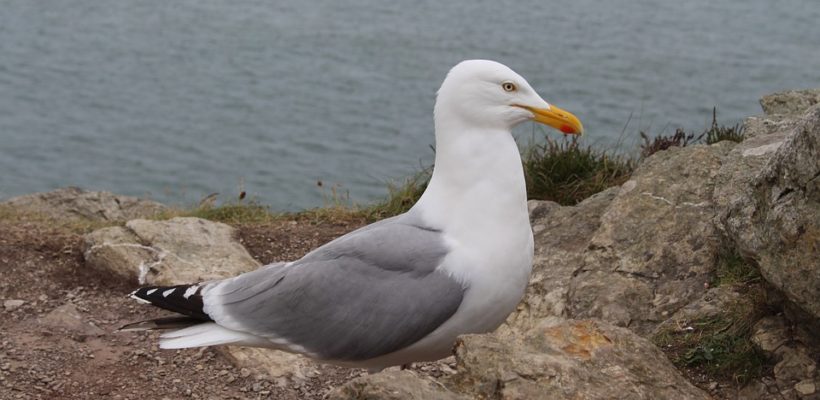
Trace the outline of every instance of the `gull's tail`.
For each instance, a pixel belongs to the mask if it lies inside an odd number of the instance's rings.
[[[161,335],[160,340],[160,347],[166,349],[172,349],[229,344],[261,345],[265,342],[259,337],[246,333],[232,330],[216,324],[213,320],[203,309],[202,284],[192,284],[188,285],[142,287],[129,295],[140,302],[149,304],[184,315],[182,316],[163,317],[124,325],[117,331],[140,331],[176,329]]]

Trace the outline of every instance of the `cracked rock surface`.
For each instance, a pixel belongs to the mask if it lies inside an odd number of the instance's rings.
[[[684,306],[702,296],[708,289],[707,283],[714,269],[714,260],[719,249],[718,231],[713,221],[715,214],[712,197],[715,179],[723,158],[732,148],[732,143],[722,143],[712,146],[697,146],[670,149],[656,154],[644,162],[631,179],[619,188],[611,188],[594,196],[575,206],[532,207],[536,247],[533,272],[524,300],[503,329],[522,330],[529,328],[539,319],[549,316],[601,319],[645,335]]]
[[[742,254],[756,263],[766,280],[781,291],[792,301],[816,318],[820,320],[820,105],[815,105],[799,118],[779,121],[762,118],[761,128],[752,130],[754,136],[740,144],[728,157],[733,161],[721,170],[721,180],[726,182],[716,193],[720,207],[719,221]]]

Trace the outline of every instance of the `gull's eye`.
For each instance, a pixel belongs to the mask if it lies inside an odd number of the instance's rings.
[[[515,84],[511,82],[503,82],[502,84],[502,88],[507,92],[512,92],[517,90],[517,88]]]

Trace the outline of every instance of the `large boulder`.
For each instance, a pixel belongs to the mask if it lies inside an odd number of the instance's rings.
[[[721,227],[743,256],[756,264],[767,281],[780,290],[792,301],[816,318],[820,318],[820,104],[806,111],[802,117],[762,123],[758,120],[750,124],[751,138],[737,146],[729,155],[719,175],[720,184],[715,192],[718,208],[717,219]]]
[[[645,160],[621,189],[600,218],[600,226],[591,237],[582,261],[573,275],[569,292],[569,316],[576,318],[600,318],[632,329],[641,334],[648,334],[659,323],[690,302],[702,296],[714,271],[716,257],[720,249],[719,233],[713,223],[714,213],[712,198],[716,176],[723,158],[733,144],[726,142],[711,146],[692,146],[662,151]]]
[[[628,330],[602,322],[547,318],[538,326],[522,334],[512,337],[497,334],[464,336],[460,338],[455,350],[457,365],[455,375],[440,378],[440,385],[431,384],[429,379],[407,374],[388,373],[387,379],[383,374],[363,376],[339,388],[331,395],[332,399],[386,399],[411,398],[536,400],[543,399],[709,399],[708,395],[688,382],[653,344]],[[426,397],[416,395],[423,390]]]
[[[681,308],[703,296],[714,273],[717,256],[721,249],[720,233],[714,221],[713,193],[718,170],[735,143],[725,142],[711,146],[699,145],[662,151],[645,160],[628,182],[619,187],[608,189],[574,206],[563,207],[550,202],[530,204],[535,243],[533,271],[524,299],[499,332],[507,334],[529,330],[544,317],[596,318],[629,328],[645,336]]]
[[[235,229],[225,224],[189,217],[179,217],[165,221],[143,220],[131,220],[124,225],[100,229],[86,235],[84,239],[84,254],[87,264],[92,267],[109,271],[121,276],[132,279],[141,284],[170,285],[225,278],[256,269],[260,266],[236,239]]]
[[[148,218],[167,210],[165,206],[159,203],[149,200],[115,194],[103,191],[87,191],[74,187],[67,187],[48,192],[37,193],[15,197],[4,201],[0,205],[10,207],[28,213],[40,215],[53,219],[62,220],[68,219],[94,221],[124,221],[137,218]]]

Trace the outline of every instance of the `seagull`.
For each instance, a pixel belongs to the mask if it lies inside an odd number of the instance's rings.
[[[232,278],[184,285],[143,287],[130,294],[133,298],[182,315],[133,323],[120,328],[125,331],[171,329],[160,336],[160,348],[171,349],[221,345],[265,347],[300,354],[321,362],[376,371],[393,366],[448,357],[459,334],[493,332],[514,309],[524,294],[532,268],[533,236],[529,221],[525,181],[519,150],[511,132],[512,127],[530,120],[548,125],[566,134],[581,134],[584,128],[576,116],[544,101],[523,77],[501,63],[487,60],[466,60],[451,68],[437,93],[434,111],[436,153],[433,173],[425,192],[408,212],[368,225],[331,241],[295,261],[271,264]]]

